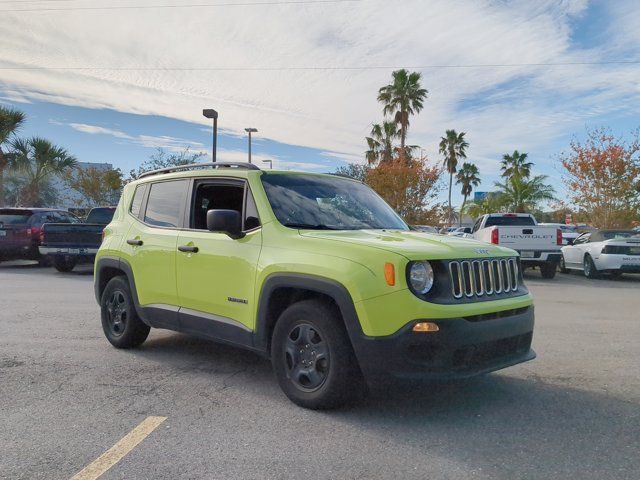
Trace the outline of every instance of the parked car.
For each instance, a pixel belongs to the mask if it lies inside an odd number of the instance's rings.
[[[107,340],[117,348],[132,348],[144,343],[151,327],[180,331],[246,348],[270,358],[282,391],[294,402],[306,408],[331,408],[357,397],[366,380],[373,385],[387,384],[388,379],[463,378],[492,371],[535,358],[531,345],[534,321],[533,300],[522,280],[516,251],[461,238],[434,236],[412,231],[378,195],[361,182],[333,175],[259,170],[255,165],[240,163],[215,163],[153,171],[126,185],[112,222],[107,227],[95,264],[95,295],[101,309],[102,326]]]
[[[51,222],[63,223],[67,225],[79,223],[80,219],[66,211],[57,209],[39,208],[0,208],[0,261],[21,259],[36,260],[44,264],[46,260],[39,253],[41,227],[44,223]]]
[[[573,242],[580,234],[577,229],[577,226],[573,225],[569,225],[560,223],[539,223],[538,225],[558,228],[562,231],[563,245],[571,245]]]
[[[453,227],[444,227],[440,228],[439,233],[444,235],[448,235],[451,232],[457,229],[459,227],[455,227],[451,226]]]
[[[564,246],[562,250],[562,257],[560,265],[561,271],[565,273],[571,270],[581,270],[587,278],[596,278],[604,272],[618,277],[624,273],[640,273],[640,233],[632,230],[602,230],[594,232],[584,233],[577,238],[572,245]]]
[[[523,268],[539,267],[543,278],[554,278],[562,255],[560,250],[563,244],[562,232],[559,228],[542,226],[538,225],[533,215],[524,213],[495,213],[481,216],[475,222],[472,233],[473,238],[486,242],[515,249],[520,255],[521,263]]]
[[[432,226],[424,225],[412,225],[411,228],[412,230],[425,233],[429,233],[438,234],[438,229]]]
[[[456,236],[463,237],[467,234],[471,234],[472,230],[472,227],[459,227],[454,230],[449,232],[448,235],[452,236]]]
[[[40,254],[50,259],[57,270],[61,272],[69,272],[79,263],[93,262],[102,240],[102,233],[106,225],[111,222],[116,207],[100,207],[90,210],[85,223],[45,223],[42,227],[40,234],[40,244],[39,248]]]

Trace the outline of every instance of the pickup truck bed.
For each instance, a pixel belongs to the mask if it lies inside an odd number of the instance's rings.
[[[539,267],[544,278],[553,278],[562,255],[560,250],[563,244],[562,231],[555,227],[538,225],[534,217],[529,214],[489,214],[481,217],[477,220],[472,233],[473,238],[490,243],[514,249],[519,253],[522,267]]]
[[[102,232],[106,225],[103,221],[110,220],[115,209],[109,206],[91,210],[87,220],[98,219],[101,223],[81,223],[77,224],[49,223],[44,224],[41,231],[41,243],[39,249],[40,253],[51,258],[56,269],[63,272],[71,271],[77,263],[93,261],[102,241]]]

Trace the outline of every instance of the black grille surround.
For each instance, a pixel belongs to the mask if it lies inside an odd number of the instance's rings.
[[[443,260],[429,260],[434,272],[434,287],[426,294],[422,295],[412,290],[409,281],[409,274],[411,266],[414,262],[409,262],[406,271],[407,284],[414,294],[420,298],[431,303],[444,304],[476,303],[486,301],[491,301],[525,295],[529,292],[523,282],[521,265],[519,257],[493,257],[489,258],[474,258]]]

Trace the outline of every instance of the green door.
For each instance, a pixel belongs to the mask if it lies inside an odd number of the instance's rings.
[[[244,180],[214,179],[194,181],[189,218],[189,229],[180,232],[177,247],[186,247],[193,251],[178,251],[176,259],[178,296],[181,309],[181,325],[184,330],[216,335],[217,328],[236,327],[241,330],[254,330],[254,324],[256,271],[262,244],[262,234],[254,200]],[[234,240],[224,233],[211,232],[206,229],[206,212],[211,209],[230,209],[239,211],[243,218],[243,228],[246,236]]]
[[[182,224],[184,210],[189,180],[174,180],[149,184],[146,207],[132,223],[123,245],[128,251],[128,259],[132,268],[139,302],[143,306],[171,311],[176,310],[178,303],[176,285],[176,251],[179,228]]]

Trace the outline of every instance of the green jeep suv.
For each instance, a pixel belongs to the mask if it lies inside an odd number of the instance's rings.
[[[383,385],[392,380],[407,381],[465,377],[496,370],[535,358],[531,345],[534,320],[532,297],[524,285],[516,251],[462,238],[412,231],[376,193],[358,181],[334,175],[260,170],[252,164],[220,163],[185,166],[150,172],[126,186],[112,221],[105,229],[95,265],[95,296],[100,305],[104,335],[117,348],[133,348],[143,343],[152,327],[178,331],[249,349],[270,358],[282,391],[296,404],[310,408],[331,408],[353,399],[368,385]]]

